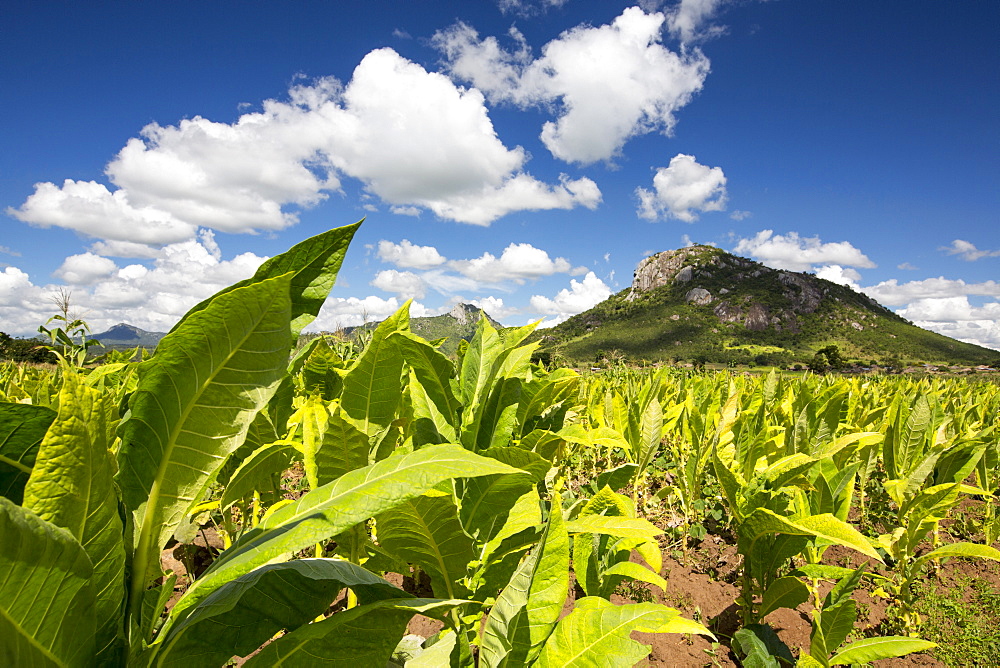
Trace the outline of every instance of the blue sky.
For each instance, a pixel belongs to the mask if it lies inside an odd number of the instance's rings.
[[[203,296],[252,273],[260,262],[313,234],[366,217],[317,327],[330,329],[386,316],[411,297],[414,315],[436,315],[459,301],[478,303],[507,325],[559,321],[628,286],[636,264],[649,253],[707,242],[778,268],[812,272],[857,287],[923,327],[1000,350],[1000,53],[996,40],[1000,3],[988,0],[954,3],[809,0],[687,0],[638,4],[573,0],[502,0],[498,2],[96,3],[9,3],[1,9],[0,84],[5,120],[0,130],[0,331],[30,335],[53,311],[51,295],[64,288],[96,332],[121,321],[162,332]]]

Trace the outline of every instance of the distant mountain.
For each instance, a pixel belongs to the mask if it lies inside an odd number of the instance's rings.
[[[124,323],[119,323],[105,332],[94,334],[90,338],[100,341],[103,347],[118,348],[125,347],[130,348],[139,347],[154,348],[167,333],[161,332],[152,332]]]
[[[708,361],[780,365],[808,361],[820,349],[833,343],[847,359],[880,362],[892,359],[937,364],[985,364],[996,360],[1000,353],[919,328],[862,293],[807,273],[776,270],[710,246],[699,245],[658,253],[642,261],[636,269],[631,287],[542,333],[542,350],[576,362],[591,362],[607,351],[619,351],[632,360],[662,361],[703,359]]]
[[[449,313],[428,317],[410,317],[409,322],[410,330],[429,341],[441,339],[447,339],[440,347],[441,351],[448,355],[452,355],[456,352],[461,340],[471,340],[476,331],[476,327],[481,315],[485,316],[492,326],[498,329],[504,327],[482,310],[474,305],[461,303],[454,306]],[[361,327],[345,328],[346,333],[351,334],[360,329],[375,329],[380,322],[372,322]]]
[[[410,319],[410,330],[427,340],[434,340],[448,337],[440,349],[446,354],[452,354],[457,351],[460,340],[471,340],[475,332],[480,316],[484,315],[494,328],[503,328],[500,324],[478,307],[463,303],[455,305],[449,313],[431,317],[419,317]]]

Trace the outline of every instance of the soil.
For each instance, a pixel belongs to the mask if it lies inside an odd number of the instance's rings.
[[[645,593],[633,588],[634,598],[661,603],[677,609],[686,617],[702,622],[717,636],[718,642],[696,635],[632,633],[633,639],[651,647],[649,658],[638,665],[657,666],[741,666],[730,646],[732,636],[738,628],[738,609],[736,605],[741,558],[732,544],[722,537],[709,534],[684,554],[670,546],[663,550],[661,574],[668,583],[666,591],[640,584]],[[173,595],[167,605],[168,610],[188,586],[188,568],[198,576],[222,549],[222,542],[214,528],[204,527],[191,544],[173,544],[163,551],[161,561],[164,569],[178,574]],[[972,559],[952,559],[926,575],[947,588],[967,587],[970,579],[985,580],[1000,590],[1000,568],[991,562]],[[778,609],[764,619],[794,654],[809,646],[812,604],[806,603],[795,610]],[[855,637],[890,634],[886,627],[887,605],[884,599],[872,595],[873,585],[867,581],[854,594],[859,611]],[[886,572],[886,568],[849,549],[835,546],[826,551],[823,562],[853,568],[866,561],[872,571]],[[429,579],[422,572],[416,580],[409,574],[388,573],[386,580],[419,597],[433,597]],[[874,663],[877,668],[897,668],[905,666],[945,666],[927,652]],[[443,629],[442,622],[418,615],[409,624],[407,633],[427,638]],[[569,593],[561,615],[569,614],[576,599],[584,595],[571,579]],[[947,530],[951,523],[946,522],[939,537],[941,544],[982,537],[953,535]],[[636,601],[615,594],[611,600],[618,605]],[[286,494],[294,495],[298,490],[286,490]],[[967,590],[966,601],[973,595]],[[634,553],[633,560],[642,562]]]

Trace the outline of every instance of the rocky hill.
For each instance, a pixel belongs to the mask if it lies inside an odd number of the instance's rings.
[[[636,269],[631,287],[542,334],[542,349],[576,362],[589,362],[614,349],[635,360],[661,361],[702,359],[708,361],[784,365],[807,361],[821,348],[836,344],[845,357],[867,363],[894,360],[940,364],[982,364],[997,360],[997,351],[958,341],[917,327],[865,295],[811,274],[772,269],[750,259],[739,257],[710,246],[695,246],[658,253],[642,261]]]
[[[431,317],[418,317],[410,319],[410,330],[428,340],[447,339],[440,348],[445,354],[452,354],[456,351],[461,340],[470,340],[474,334],[481,314],[485,315],[491,325],[497,328],[502,328],[500,324],[478,307],[464,303],[455,305],[449,313]]]

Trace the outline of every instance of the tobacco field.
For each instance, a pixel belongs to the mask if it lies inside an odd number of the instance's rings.
[[[929,588],[961,563],[997,578],[1000,384],[962,379],[885,376],[760,375],[614,367],[595,374],[533,363],[533,326],[496,330],[486,320],[452,358],[408,329],[408,306],[358,338],[320,336],[297,344],[332,288],[357,224],[316,235],[262,265],[256,274],[196,306],[140,361],[125,353],[91,365],[68,341],[58,367],[0,366],[0,666],[524,666],[741,665],[746,666],[937,665],[921,604]],[[728,597],[713,611],[697,597],[711,587]]]

